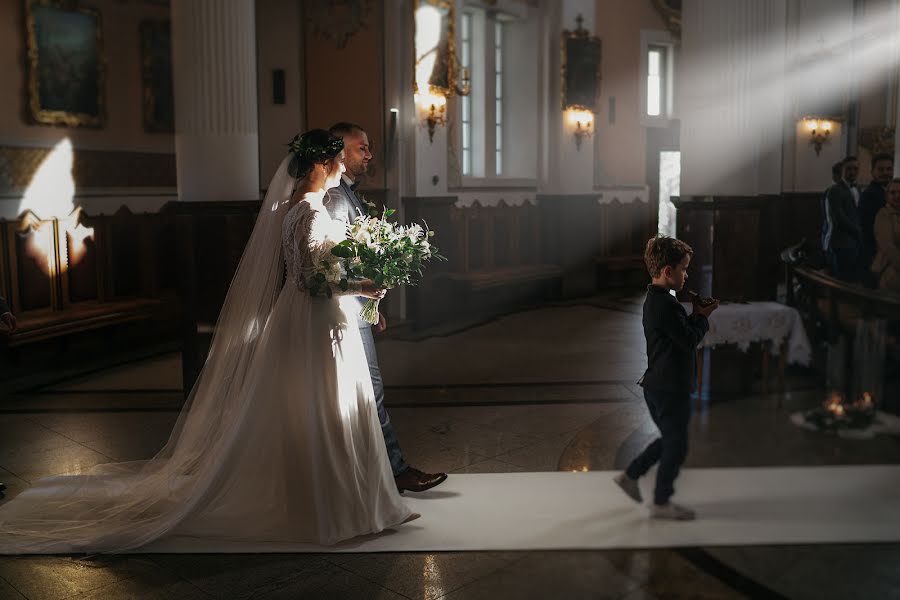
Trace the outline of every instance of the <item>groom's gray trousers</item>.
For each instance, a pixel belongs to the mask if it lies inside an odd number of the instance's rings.
[[[384,389],[375,346],[371,325],[365,320],[358,318],[357,320],[372,382],[378,415],[392,469],[394,476],[399,475],[410,466],[404,461],[396,433],[384,405]],[[359,199],[356,193],[346,181],[342,180],[339,186],[329,191],[325,206],[332,218],[343,220],[352,224],[357,216],[366,214],[365,208]],[[365,298],[357,298],[361,309]]]
[[[371,326],[366,322],[361,320],[359,329],[373,386],[375,399],[378,415],[392,470],[395,476],[406,470],[410,466],[404,460],[397,436],[384,405],[384,387],[376,352],[375,344]]]

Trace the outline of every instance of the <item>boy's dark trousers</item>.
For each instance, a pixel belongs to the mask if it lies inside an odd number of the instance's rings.
[[[651,417],[661,432],[661,438],[655,440],[636,458],[631,463],[626,470],[626,476],[635,480],[647,473],[654,464],[659,463],[654,494],[654,503],[658,505],[666,504],[674,492],[674,482],[687,455],[688,443],[688,428],[691,410],[691,400],[688,392],[668,392],[645,389],[644,395]]]

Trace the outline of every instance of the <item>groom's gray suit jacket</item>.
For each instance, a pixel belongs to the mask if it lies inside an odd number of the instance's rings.
[[[353,223],[358,216],[365,216],[368,214],[366,208],[360,200],[355,192],[347,182],[342,178],[341,182],[339,186],[328,191],[325,206],[332,218],[348,222]],[[358,324],[360,328],[370,328],[371,324],[365,320],[358,317]],[[361,297],[357,297],[361,309],[364,299]]]

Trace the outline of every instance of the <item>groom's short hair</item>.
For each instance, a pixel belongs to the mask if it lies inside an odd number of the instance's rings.
[[[359,131],[365,134],[365,129],[359,125],[351,122],[337,122],[329,128],[329,133],[333,136],[338,137],[342,137],[353,134],[354,131]]]

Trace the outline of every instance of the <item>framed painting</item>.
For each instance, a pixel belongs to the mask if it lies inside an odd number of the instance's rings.
[[[142,73],[142,110],[144,130],[149,133],[174,133],[174,104],[170,25],[170,21],[143,21],[140,26]]]
[[[105,120],[105,65],[101,19],[98,10],[78,7],[49,0],[25,0],[27,75],[27,114],[33,122],[51,125],[101,127]]]
[[[561,103],[563,109],[581,109],[596,112],[599,92],[601,49],[601,42],[597,37],[589,36],[587,31],[581,25],[580,14],[577,20],[578,28],[573,31],[563,31],[561,42],[561,60],[562,68]]]
[[[414,11],[415,34],[414,39],[414,76],[416,86],[420,93],[439,93],[447,97],[455,93],[458,86],[459,69],[456,59],[455,36],[455,19],[454,2],[447,0],[414,0]]]
[[[681,33],[682,0],[653,0],[654,7],[666,23],[667,28],[675,38],[680,39]]]

